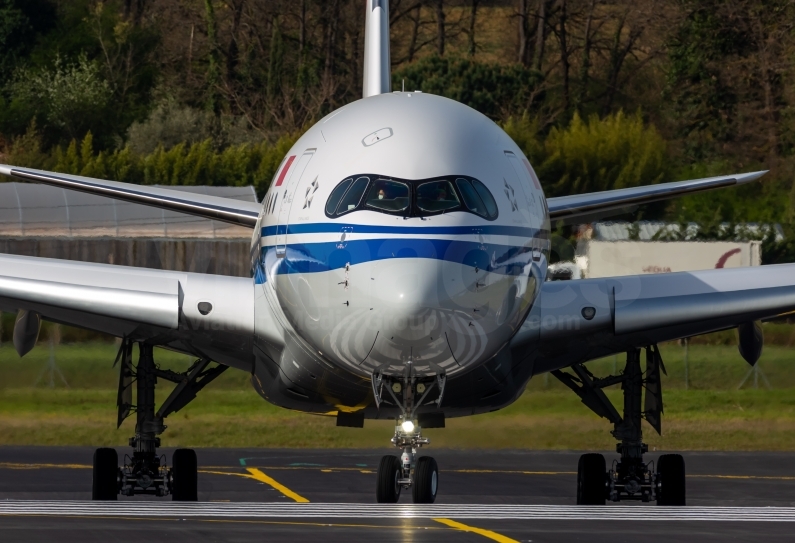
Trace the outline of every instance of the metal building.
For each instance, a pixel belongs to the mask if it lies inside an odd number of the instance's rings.
[[[249,276],[250,229],[220,222],[43,185],[9,182],[0,184],[0,253],[194,272],[242,276]],[[172,189],[257,202],[254,187],[168,186]]]

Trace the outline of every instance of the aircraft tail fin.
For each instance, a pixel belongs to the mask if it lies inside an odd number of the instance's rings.
[[[363,98],[391,92],[390,30],[389,25],[389,0],[367,0],[363,81]]]

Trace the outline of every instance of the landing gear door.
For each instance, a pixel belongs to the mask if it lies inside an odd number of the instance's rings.
[[[281,200],[277,222],[276,251],[278,257],[284,257],[286,253],[286,237],[289,221],[290,211],[298,184],[305,170],[312,158],[316,149],[307,149],[296,162],[293,166],[289,158],[284,168],[286,170],[277,181],[277,190]],[[284,182],[282,176],[287,178]],[[283,184],[279,186],[281,180]]]

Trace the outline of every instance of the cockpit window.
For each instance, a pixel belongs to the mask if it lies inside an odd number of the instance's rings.
[[[343,196],[350,186],[354,179],[346,179],[333,190],[326,205],[326,213],[329,215],[334,215],[338,205]]]
[[[478,194],[485,205],[489,218],[496,218],[498,212],[498,208],[496,202],[487,187],[481,182],[476,179],[471,179],[470,181]]]
[[[458,178],[460,179],[456,179],[456,183],[462,194],[465,203],[469,210],[487,219],[488,215],[485,205],[478,194],[467,179]]]
[[[364,193],[370,181],[368,177],[359,177],[354,182],[342,198],[336,210],[336,215],[341,215],[354,210],[358,207]]]
[[[417,206],[421,211],[433,213],[449,211],[460,207],[460,202],[450,181],[445,180],[422,183],[417,186]]]
[[[325,210],[328,217],[333,218],[358,210],[365,210],[408,217],[424,217],[453,212],[465,212],[475,214],[487,220],[493,220],[497,218],[499,210],[496,202],[485,184],[473,178],[465,176],[443,177],[421,180],[392,179],[377,175],[365,174],[344,179],[330,194]]]
[[[408,209],[410,201],[410,193],[408,184],[389,180],[378,179],[371,184],[366,201],[366,207],[389,212],[400,212]]]

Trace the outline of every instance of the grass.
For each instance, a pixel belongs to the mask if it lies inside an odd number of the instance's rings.
[[[683,347],[673,344],[661,346],[669,376],[664,379],[665,412],[662,437],[645,425],[646,442],[656,450],[795,450],[795,374],[791,365],[792,349],[782,346],[767,346],[760,366],[773,388],[737,388],[749,369],[732,345],[689,345],[689,388],[685,391]],[[7,343],[0,348],[0,444],[81,445],[125,445],[135,426],[130,418],[116,431],[115,409],[117,369],[111,368],[117,346],[111,343],[59,345],[54,351],[57,366],[69,385],[67,389],[56,374],[51,389],[47,367],[50,351],[45,343],[20,360]],[[312,416],[280,409],[262,400],[249,385],[246,373],[230,369],[200,394],[196,401],[167,420],[169,428],[162,437],[165,446],[298,447],[385,447],[393,428],[389,421],[367,421],[364,429],[337,428],[332,417]],[[553,378],[533,379],[524,395],[513,405],[499,412],[448,421],[447,428],[425,431],[435,446],[462,448],[611,449],[614,445],[608,422],[591,413],[576,397]],[[160,350],[155,355],[161,366],[182,369],[191,363],[187,357]],[[588,364],[594,373],[604,375],[613,371],[612,357]],[[614,387],[607,394],[619,405],[620,390]],[[159,398],[164,398],[170,387],[160,381]]]

